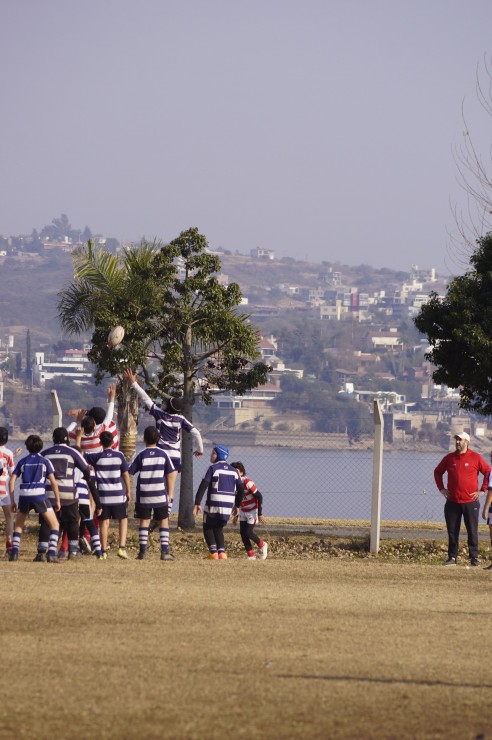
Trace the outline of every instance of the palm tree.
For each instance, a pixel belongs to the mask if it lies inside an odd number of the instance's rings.
[[[96,366],[95,380],[99,384],[107,374],[117,378],[117,417],[122,450],[128,460],[135,454],[137,437],[138,411],[138,398],[135,392],[126,386],[121,372],[127,364],[147,366],[147,347],[152,342],[153,326],[152,317],[165,289],[167,272],[159,268],[159,243],[143,243],[135,249],[126,248],[120,257],[96,248],[90,241],[74,253],[74,277],[71,283],[59,293],[58,314],[64,333],[79,335],[92,330],[92,346],[88,357]],[[113,326],[122,325],[125,329],[125,344],[113,349],[107,346],[107,335]]]

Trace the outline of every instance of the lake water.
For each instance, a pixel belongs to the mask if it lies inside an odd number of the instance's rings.
[[[370,519],[371,512],[373,451],[339,451],[307,450],[265,447],[231,448],[229,461],[240,460],[264,496],[264,516],[325,518],[330,519]],[[382,520],[443,521],[444,500],[434,483],[433,470],[443,455],[432,453],[400,452],[387,452],[383,458],[382,501]],[[195,463],[195,490],[209,463],[205,456]]]
[[[373,451],[347,450],[333,451],[267,447],[231,447],[229,461],[241,460],[248,473],[264,496],[264,516],[364,520],[370,519],[371,510]],[[382,498],[382,520],[443,522],[444,500],[434,483],[433,470],[444,454],[413,452],[385,452],[383,459]],[[194,490],[196,490],[209,464],[208,454],[194,461]],[[23,443],[9,440],[8,447],[13,450],[18,446],[24,447]]]

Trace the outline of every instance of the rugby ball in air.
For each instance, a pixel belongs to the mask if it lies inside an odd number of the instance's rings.
[[[107,341],[108,347],[113,348],[117,347],[123,340],[125,333],[124,328],[120,325],[111,329],[111,331],[109,332]]]

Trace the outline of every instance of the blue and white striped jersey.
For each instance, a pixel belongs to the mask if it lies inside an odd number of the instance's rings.
[[[39,453],[30,454],[18,461],[13,474],[20,479],[20,497],[27,497],[41,501],[47,499],[46,486],[48,475],[53,474],[55,472],[50,460],[43,458]]]
[[[159,433],[159,437],[158,446],[168,452],[174,464],[181,462],[181,434],[183,428],[192,435],[193,451],[203,453],[203,442],[199,431],[184,415],[168,413],[157,406],[138,383],[134,382],[131,387],[135,390],[154,419]]]
[[[208,482],[206,501],[203,509],[204,513],[212,514],[218,516],[222,519],[228,519],[235,504],[236,495],[238,490],[243,491],[243,485],[239,474],[237,470],[225,462],[217,462],[210,465],[203,479]]]
[[[130,474],[134,475],[138,474],[138,479],[136,493],[136,503],[142,506],[151,508],[165,506],[168,502],[168,498],[166,484],[166,476],[175,470],[174,466],[169,456],[165,451],[158,447],[148,447],[138,453],[131,463],[129,469]]]
[[[126,503],[126,488],[123,481],[122,474],[128,471],[128,465],[124,456],[121,452],[111,449],[107,449],[102,452],[91,454],[86,453],[85,458],[90,465],[94,468],[99,496],[102,505],[109,506],[124,503]]]
[[[87,482],[80,471],[77,468],[74,472],[74,477],[79,503],[83,505],[90,505],[90,495],[89,488]],[[95,481],[95,475],[93,470],[91,468],[91,479]]]
[[[181,459],[181,433],[182,428],[191,433],[195,428],[184,416],[177,414],[170,414],[163,411],[153,404],[149,411],[155,420],[156,426],[159,433],[159,447],[169,452],[170,456]]]
[[[49,459],[53,466],[60,496],[60,502],[62,506],[72,504],[77,498],[77,491],[73,472],[77,469],[83,473],[91,468],[87,463],[82,455],[76,450],[65,444],[59,444],[44,450],[40,453],[44,458]],[[46,488],[49,499],[54,501],[54,494],[50,482],[47,481]]]

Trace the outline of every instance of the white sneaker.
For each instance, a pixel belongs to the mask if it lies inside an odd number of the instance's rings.
[[[248,554],[247,559],[250,560],[256,560],[256,555],[249,556]]]
[[[267,558],[268,552],[268,543],[264,542],[263,546],[260,549],[260,558],[261,560],[265,560]]]
[[[81,552],[85,554],[91,554],[92,550],[91,551],[91,546],[90,544],[85,537],[84,538],[83,536],[79,538],[79,547]]]

